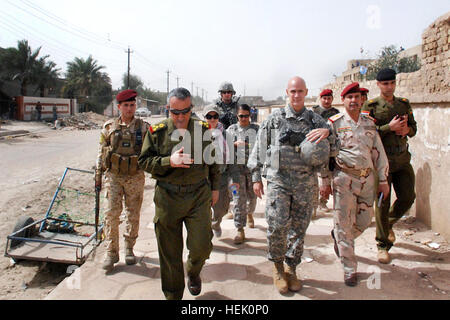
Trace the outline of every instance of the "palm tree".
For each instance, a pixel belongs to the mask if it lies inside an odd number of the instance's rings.
[[[91,105],[89,97],[95,92],[106,86],[111,87],[111,81],[107,73],[102,72],[100,71],[106,67],[102,66],[99,66],[96,60],[95,60],[90,56],[86,59],[76,57],[73,62],[67,62],[66,83],[63,89],[63,93],[67,96],[78,99],[83,105]]]
[[[35,73],[34,71],[36,83],[39,88],[35,89],[40,91],[40,96],[43,97],[45,96],[45,88],[56,87],[60,69],[56,69],[56,63],[51,61],[47,61],[42,58],[37,61],[35,68]]]

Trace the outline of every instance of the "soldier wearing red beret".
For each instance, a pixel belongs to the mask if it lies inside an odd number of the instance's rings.
[[[145,135],[149,128],[149,124],[135,117],[137,92],[133,90],[126,90],[119,93],[116,98],[120,116],[105,123],[101,132],[96,168],[95,188],[100,191],[102,184],[102,176],[105,171],[107,195],[107,208],[105,212],[104,229],[105,233],[106,257],[102,268],[108,272],[112,271],[115,263],[119,262],[119,232],[120,216],[125,202],[126,222],[126,229],[123,235],[125,239],[125,261],[128,266],[137,263],[133,250],[138,234],[141,209],[143,198],[145,180],[144,171],[139,168],[138,161]]]
[[[331,117],[341,112],[332,106],[333,100],[334,102],[333,91],[330,89],[324,89],[320,94],[320,105],[315,106],[311,109],[318,114],[327,121]],[[318,208],[324,212],[328,212],[331,210],[326,206],[330,198],[324,198],[320,196],[316,196],[318,201],[315,201],[314,206],[313,218],[315,218],[317,213]],[[316,193],[319,193],[318,189]]]
[[[364,104],[368,99],[369,90],[366,88],[360,88],[360,90],[362,98],[362,105],[364,105]]]

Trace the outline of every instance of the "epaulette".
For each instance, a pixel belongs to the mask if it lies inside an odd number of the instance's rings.
[[[371,120],[375,123],[376,123],[376,119],[371,116],[369,111],[362,111],[361,114],[363,116],[366,118],[370,119]]]
[[[374,99],[370,100],[366,103],[369,105],[372,105],[378,103],[378,100]]]
[[[409,103],[409,100],[405,98],[398,98],[401,102],[408,103]]]
[[[151,134],[153,134],[157,132],[166,128],[167,128],[167,125],[164,123],[160,123],[155,125],[149,126],[149,130]]]
[[[339,114],[333,116],[329,118],[329,121],[332,123],[336,122],[339,119],[345,115],[343,113],[339,113]]]
[[[204,121],[200,121],[200,122],[204,128],[205,127],[207,129],[211,129],[211,126],[208,122]]]

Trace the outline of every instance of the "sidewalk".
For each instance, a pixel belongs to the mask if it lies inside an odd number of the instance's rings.
[[[343,282],[343,272],[340,262],[334,253],[330,232],[333,224],[332,214],[319,214],[318,219],[313,221],[308,230],[305,245],[304,259],[298,270],[298,274],[304,281],[304,287],[299,293],[279,294],[273,286],[272,273],[272,263],[266,259],[266,233],[267,227],[264,217],[264,202],[259,201],[255,216],[255,229],[246,229],[247,241],[239,246],[233,244],[235,230],[233,220],[225,220],[222,225],[224,235],[219,239],[213,238],[214,249],[202,272],[203,288],[201,295],[195,298],[185,289],[184,300],[296,300],[363,299],[368,300],[419,299],[446,300],[450,299],[450,254],[448,250],[435,251],[402,236],[403,229],[396,229],[398,242],[391,252],[394,261],[389,265],[382,265],[377,262],[374,223],[356,242],[356,252],[359,264],[359,285],[354,288],[346,287]],[[84,299],[89,300],[165,300],[161,288],[157,246],[152,219],[154,214],[153,187],[147,185],[141,220],[140,234],[134,251],[139,257],[139,263],[133,267],[125,265],[123,256],[111,275],[105,275],[101,267],[104,256],[104,245],[100,246],[95,254],[79,269],[70,277],[66,278],[46,299],[51,300]],[[431,232],[418,223],[411,225],[404,224],[399,227],[407,229],[413,227],[418,230],[415,236],[419,237],[428,236]],[[186,248],[184,258],[188,257]]]

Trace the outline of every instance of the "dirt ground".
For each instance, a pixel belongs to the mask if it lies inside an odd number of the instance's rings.
[[[88,170],[92,170],[95,163],[99,134],[99,130],[53,130],[45,124],[39,123],[31,123],[16,122],[1,126],[0,132],[7,130],[29,130],[32,134],[15,138],[0,138],[0,144],[1,164],[0,169],[0,249],[5,249],[7,235],[11,233],[19,217],[28,216],[36,220],[44,218],[63,171],[67,167]],[[0,256],[0,300],[14,300],[18,299],[37,300],[45,298],[58,284],[68,276],[67,271],[68,265],[27,261],[21,261],[15,264],[8,258]],[[408,219],[401,222],[396,228],[398,237],[415,245],[419,245],[428,251],[430,243],[437,243],[440,247],[434,251],[437,255],[450,252],[448,244],[442,237],[412,219]],[[90,188],[92,181],[88,181],[83,187]],[[151,123],[161,120],[160,118],[150,118]],[[439,289],[448,291],[450,287],[444,287]]]

